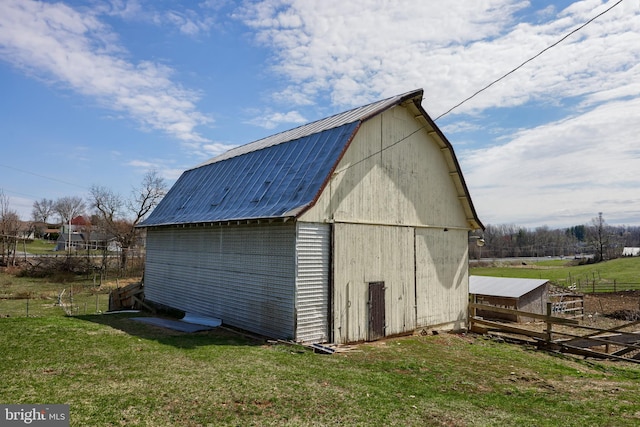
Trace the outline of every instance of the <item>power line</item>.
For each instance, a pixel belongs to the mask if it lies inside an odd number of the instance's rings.
[[[43,175],[29,171],[21,169],[15,167],[2,164],[0,164],[0,167],[4,167],[10,169],[23,173],[28,174],[49,180],[58,182],[64,184],[77,187],[83,189],[83,190],[87,190],[87,188],[78,184],[68,182],[55,178]]]
[[[516,67],[497,79],[493,81],[462,101],[452,107],[444,113],[438,116],[434,121],[438,120],[464,104],[492,86],[512,74],[550,49],[554,47],[595,20],[608,12],[620,4],[624,0],[620,0],[602,12],[593,17],[580,26],[576,28],[552,44],[548,46]]]

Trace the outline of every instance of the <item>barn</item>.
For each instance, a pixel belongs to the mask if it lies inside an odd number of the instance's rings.
[[[539,314],[546,314],[547,302],[550,302],[549,295],[549,279],[533,279],[483,276],[470,276],[469,291],[473,302],[499,307]],[[478,310],[477,315],[481,317],[489,317],[516,322],[533,320],[532,318],[521,316]]]
[[[422,107],[422,89],[385,99],[232,149],[183,173],[149,217],[140,225],[147,228],[147,252],[145,272],[145,298],[153,303],[220,319],[226,324],[271,337],[309,343],[326,342],[344,343],[373,340],[426,328],[459,329],[466,327],[468,300],[468,231],[484,228],[478,218],[452,146]]]

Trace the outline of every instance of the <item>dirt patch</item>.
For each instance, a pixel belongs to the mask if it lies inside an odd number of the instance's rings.
[[[634,290],[636,291],[623,291],[610,293],[590,294],[586,294],[584,297],[584,301],[585,315],[607,315],[624,310],[640,310],[640,291]]]
[[[627,321],[640,321],[640,310],[629,310],[626,309],[622,310],[618,310],[610,314],[606,314],[607,317],[620,320]]]

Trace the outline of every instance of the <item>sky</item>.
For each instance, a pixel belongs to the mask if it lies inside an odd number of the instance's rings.
[[[439,0],[254,0],[250,1],[86,0],[60,1],[0,0],[0,189],[23,220],[29,220],[34,201],[74,196],[87,198],[91,185],[105,186],[127,197],[150,169],[157,169],[171,186],[183,171],[229,149],[355,107],[423,87],[423,106],[453,145],[479,218],[485,224],[559,228],[588,224],[601,212],[609,225],[640,225],[640,0],[607,1]]]

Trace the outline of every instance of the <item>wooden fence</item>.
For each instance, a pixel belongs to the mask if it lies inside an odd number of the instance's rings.
[[[515,335],[529,339],[540,348],[559,352],[576,354],[588,357],[622,360],[634,363],[640,363],[640,330],[636,330],[640,321],[629,322],[609,329],[602,329],[580,324],[578,320],[554,315],[552,302],[547,304],[547,314],[539,314],[475,303],[469,303],[469,327],[472,332],[483,333],[495,333]],[[531,318],[539,320],[542,328],[528,328],[520,324],[500,322],[479,317],[475,314],[480,311],[484,313],[491,312]]]

